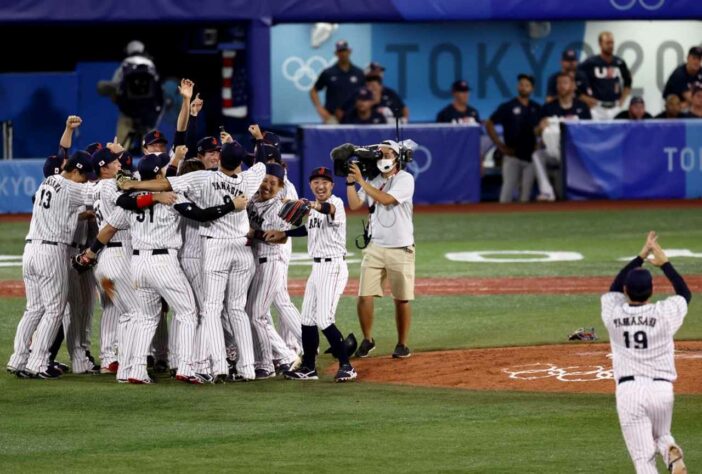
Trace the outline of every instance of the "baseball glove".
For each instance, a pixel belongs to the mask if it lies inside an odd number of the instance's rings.
[[[118,189],[123,189],[123,183],[136,180],[136,178],[132,176],[132,173],[128,170],[122,170],[118,171],[115,177],[117,184]]]
[[[85,255],[85,251],[84,251],[72,257],[71,261],[73,268],[80,274],[81,274],[93,268],[97,264],[97,259],[93,259],[89,258]]]
[[[353,355],[356,351],[358,346],[357,340],[354,334],[350,333],[343,342],[344,346],[346,347],[346,351],[349,356]],[[338,358],[336,354],[334,354],[331,347],[325,351],[325,354],[332,354],[334,358]]]
[[[304,217],[308,214],[311,208],[311,205],[309,201],[305,199],[300,199],[296,201],[288,201],[284,203],[278,213],[278,216],[285,221],[295,226],[300,226]]]
[[[568,340],[571,341],[593,341],[597,340],[597,336],[596,336],[594,327],[592,328],[580,328],[575,331],[569,335]]]
[[[105,296],[109,302],[113,302],[114,300],[115,289],[115,285],[113,281],[109,278],[103,277],[100,282],[103,292]]]

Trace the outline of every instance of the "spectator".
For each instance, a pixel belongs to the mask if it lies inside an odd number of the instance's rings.
[[[673,93],[667,96],[665,104],[665,109],[660,113],[653,118],[660,119],[674,119],[689,118],[688,114],[682,111],[682,107],[680,98],[677,94]]]
[[[535,81],[532,75],[518,74],[518,97],[501,104],[485,123],[488,134],[503,156],[502,171],[503,182],[500,194],[500,203],[512,202],[514,191],[518,188],[521,180],[521,188],[520,199],[523,203],[529,201],[534,181],[534,168],[532,162],[532,157],[536,144],[535,129],[537,125],[540,111],[540,105],[530,99]],[[501,124],[503,128],[504,143],[499,137],[495,129],[495,124]]]
[[[691,93],[690,103],[690,107],[688,113],[689,118],[702,118],[702,84],[698,83],[693,86]]]
[[[351,63],[350,59],[351,51],[347,41],[341,40],[336,43],[336,50],[337,62],[332,66],[322,71],[310,92],[312,102],[324,123],[338,123],[335,114],[336,109],[342,107],[345,102],[354,95],[357,90],[362,86],[364,79],[363,71]],[[326,88],[325,104],[322,106],[317,92]]]
[[[557,85],[558,76],[562,73],[568,73],[574,80],[575,83],[576,97],[587,93],[587,78],[583,72],[578,67],[577,52],[573,49],[567,49],[562,52],[561,67],[561,71],[555,73],[549,77],[547,84],[547,93],[546,102],[552,102],[558,98]]]
[[[549,181],[546,171],[547,166],[560,166],[561,162],[560,131],[560,121],[581,120],[591,120],[591,114],[587,104],[575,97],[576,84],[572,75],[568,72],[562,72],[557,74],[557,99],[543,106],[540,115],[541,119],[535,133],[541,137],[544,147],[534,152],[532,156],[533,163],[539,189],[537,200],[546,201],[554,201],[556,197],[553,187]]]
[[[470,88],[468,84],[465,80],[457,80],[452,85],[452,89],[453,101],[438,113],[436,118],[436,122],[441,123],[479,123],[480,119],[478,111],[468,104],[469,100]]]
[[[632,78],[626,63],[623,59],[614,55],[614,40],[611,32],[601,32],[598,39],[601,51],[599,55],[590,57],[578,67],[587,77],[588,92],[579,97],[590,106],[593,120],[606,120],[613,119],[622,109],[623,105],[631,92]]]
[[[365,68],[364,72],[366,76],[379,76],[382,80],[384,77],[385,67],[380,64],[381,63],[376,62],[372,62]]]
[[[638,96],[634,96],[631,100],[628,109],[621,112],[614,118],[619,120],[623,119],[632,120],[636,120],[651,119],[652,117],[650,113],[646,112],[645,107],[644,99]]]
[[[355,104],[355,108],[348,113],[344,115],[342,123],[347,124],[383,124],[387,123],[385,117],[375,110],[373,106],[374,100],[372,92],[366,88],[362,88],[358,93]]]
[[[409,110],[399,95],[393,89],[383,86],[381,77],[376,75],[367,75],[365,78],[365,86],[373,95],[373,108],[379,113],[384,116],[387,122],[394,121],[395,113],[399,111],[401,120],[404,122],[408,121]],[[343,120],[344,115],[350,113],[355,107],[356,97],[355,95],[345,103],[342,107],[336,110],[336,116],[339,121]]]
[[[689,49],[686,63],[679,66],[673,71],[668,80],[663,91],[663,97],[666,98],[671,94],[677,94],[680,99],[682,109],[686,109],[690,107],[691,89],[694,84],[702,81],[702,69],[701,65],[702,57],[702,47],[695,46]]]

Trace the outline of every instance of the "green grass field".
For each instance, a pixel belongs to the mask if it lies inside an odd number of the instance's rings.
[[[363,383],[363,372],[359,383],[336,386],[328,376],[316,383],[298,383],[279,380],[217,386],[184,386],[165,379],[155,386],[118,386],[110,376],[68,376],[56,381],[28,381],[0,375],[0,468],[3,472],[76,471],[391,472],[455,472],[612,473],[633,472],[618,425],[613,395],[519,393],[420,388]],[[702,214],[696,209],[607,211],[472,214],[421,214],[416,216],[417,277],[462,276],[472,277],[598,275],[613,276],[623,264],[616,259],[637,254],[647,230],[656,229],[665,248],[702,253]],[[567,333],[580,326],[595,326],[600,336],[606,336],[600,320],[597,295],[518,295],[421,297],[415,302],[411,346],[414,351],[459,348],[564,343]],[[685,451],[689,470],[702,465],[702,395],[677,396],[672,431]],[[443,253],[490,250],[556,250],[580,252],[585,258],[579,262],[494,264],[449,262]],[[24,306],[23,298],[0,298],[0,360],[8,360],[16,327]],[[403,370],[402,362],[387,358],[395,343],[391,301],[382,299],[376,306],[378,350],[372,354]],[[0,223],[0,255],[21,255],[28,223]],[[681,339],[702,339],[700,301],[693,299],[688,318],[677,337]],[[341,330],[359,333],[353,298],[343,297],[337,317]],[[685,257],[672,259],[682,274],[702,274],[701,258]],[[0,279],[21,279],[20,267],[0,267]],[[360,218],[353,217],[349,225],[349,243],[360,231]],[[306,277],[310,267],[292,267],[291,277]],[[358,275],[357,264],[351,264],[351,277]],[[304,242],[296,242],[295,251],[304,251]],[[98,316],[92,334],[99,334]],[[358,253],[351,242],[348,250]]]

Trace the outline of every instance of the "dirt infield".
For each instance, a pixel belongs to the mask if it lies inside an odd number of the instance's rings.
[[[615,387],[608,344],[594,343],[573,343],[566,345],[559,345],[457,350],[423,353],[415,353],[410,359],[394,360],[388,356],[353,360],[361,381],[476,390],[505,390],[543,392],[613,393]],[[676,364],[679,378],[675,384],[675,393],[698,394],[702,392],[702,341],[682,341],[676,343]],[[330,367],[330,375],[336,367]]]
[[[417,296],[478,295],[515,294],[596,294],[605,292],[611,283],[612,277],[525,277],[519,278],[507,277],[503,278],[421,278],[416,280],[415,288]],[[24,285],[22,280],[6,280],[0,282],[0,297],[24,297]],[[289,291],[292,296],[303,296],[305,287],[306,279],[294,279],[289,281]],[[685,280],[693,292],[702,291],[702,275],[686,275]],[[654,282],[657,292],[672,293],[672,288],[665,277],[655,277]],[[344,294],[348,296],[358,295],[358,279],[351,279],[348,283]]]

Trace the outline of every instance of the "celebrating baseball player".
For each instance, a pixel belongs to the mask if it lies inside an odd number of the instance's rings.
[[[317,380],[316,359],[319,344],[318,328],[322,330],[330,345],[334,356],[339,360],[339,368],[335,376],[337,382],[353,381],[358,375],[349,361],[349,355],[343,341],[343,336],[335,324],[335,314],[339,299],[343,293],[348,279],[348,269],[345,261],[346,249],[346,217],[343,201],[332,193],[334,184],[331,170],[324,167],[313,169],[309,178],[310,186],[316,199],[312,204],[307,201],[297,201],[284,220],[294,223],[309,212],[306,225],[285,231],[275,230],[265,232],[265,237],[268,242],[282,242],[287,237],[308,236],[308,254],[313,260],[313,269],[306,285],[302,311],[302,334],[303,356],[302,367],[285,373],[285,378],[293,380]],[[295,211],[302,209],[301,213]]]
[[[638,474],[656,473],[655,457],[657,452],[661,454],[670,471],[677,474],[687,473],[681,450],[670,433],[674,398],[673,385],[677,377],[674,360],[674,335],[682,325],[691,299],[691,293],[683,279],[677,272],[658,243],[655,232],[650,232],[640,253],[621,270],[610,287],[610,291],[601,297],[602,319],[609,333],[613,359],[613,367],[616,384],[616,406],[624,439]],[[653,289],[651,273],[642,267],[649,254],[653,255],[651,263],[660,268],[672,284],[676,295],[654,303],[649,302]]]

